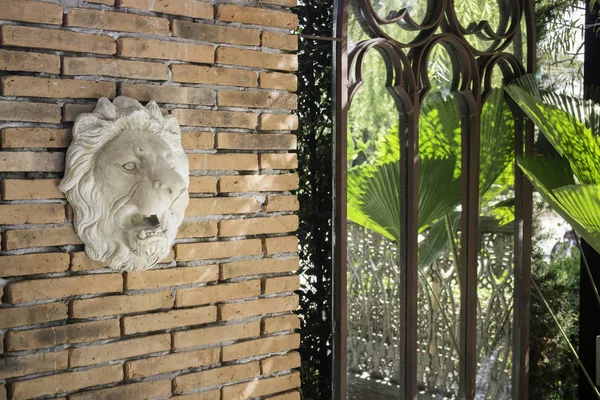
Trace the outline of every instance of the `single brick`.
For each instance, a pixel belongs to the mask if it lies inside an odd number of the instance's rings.
[[[50,371],[60,371],[68,368],[68,351],[41,353],[13,357],[7,356],[0,358],[0,379],[3,379]]]
[[[299,352],[292,352],[285,355],[279,356],[275,356],[271,357],[261,360],[261,368],[262,374],[266,375],[296,368],[299,368],[301,364],[301,360]]]
[[[248,363],[235,365],[207,370],[190,374],[180,375],[174,378],[173,385],[175,393],[181,393],[202,387],[206,387],[226,383],[239,381],[258,376],[260,375],[260,366],[258,361]]]
[[[4,231],[4,242],[6,250],[12,250],[22,248],[45,246],[59,246],[71,244],[81,244],[80,240],[71,226],[65,226],[67,227],[45,228]]]
[[[111,296],[77,300],[73,300],[70,305],[70,314],[71,318],[79,319],[104,316],[118,315],[165,309],[170,309],[175,303],[170,291],[163,291],[147,294]]]
[[[162,398],[170,397],[171,391],[171,379],[163,379],[116,386],[111,388],[90,391],[69,395],[69,400],[96,400],[119,399],[139,399]]]
[[[61,172],[64,168],[64,153],[36,152],[8,152],[4,151],[0,153],[0,170],[7,172],[31,172],[35,171],[44,172]]]
[[[69,364],[70,368],[102,363],[109,361],[118,360],[158,352],[169,351],[171,347],[171,339],[169,334],[162,334],[133,339],[107,343],[95,346],[75,348],[69,349]]]
[[[280,352],[296,349],[300,346],[300,334],[291,334],[293,335],[278,336],[247,341],[233,344],[222,348],[222,361],[230,361],[254,356]]]
[[[208,304],[216,303],[253,297],[257,297],[261,292],[261,284],[260,280],[247,281],[235,283],[211,285],[195,288],[183,289],[177,290],[176,301],[177,307],[184,307]]]
[[[259,167],[258,164],[258,156],[255,154],[188,154],[189,166],[190,170],[226,170],[249,171],[257,171]]]
[[[220,348],[211,348],[209,349],[182,352],[156,357],[148,358],[140,360],[126,362],[125,367],[126,375],[127,379],[136,379],[149,376],[156,375],[173,371],[184,370],[190,368],[196,368],[214,364],[220,361]]]
[[[48,299],[63,298],[77,295],[107,293],[110,292],[119,292],[123,290],[123,283],[121,274],[97,274],[91,275],[71,277],[51,278],[13,282],[6,286],[5,301],[13,304]]]
[[[17,382],[11,383],[12,400],[21,400],[48,395],[79,390],[84,388],[118,382],[124,378],[123,369],[121,365],[112,365],[103,367],[81,371],[58,374]]]
[[[127,335],[137,333],[176,328],[185,326],[198,325],[217,321],[217,311],[215,306],[207,306],[198,308],[190,309],[176,310],[165,312],[141,315],[137,316],[129,316],[123,317],[123,333]]]
[[[241,197],[230,197],[224,198],[219,197],[215,198],[195,198],[191,199],[188,208],[186,212],[188,216],[201,216],[210,215],[233,214],[255,213],[259,211],[259,205],[255,198]]]
[[[228,237],[249,235],[268,234],[293,232],[298,229],[298,216],[294,215],[287,215],[285,216],[259,218],[237,219],[229,219],[219,221],[219,237]]]
[[[63,108],[63,115],[62,122],[72,122],[76,120],[77,116],[83,113],[92,113],[96,106],[96,103],[92,103],[88,104],[65,104]]]
[[[169,73],[167,65],[160,63],[140,61],[120,60],[110,58],[76,57],[63,57],[63,75],[84,75],[117,77],[137,79],[154,80],[167,80]]]
[[[224,132],[217,132],[217,149],[241,149],[245,150],[254,149],[279,150],[291,150],[296,149],[297,143],[297,137],[293,134],[255,134]]]
[[[260,154],[259,161],[260,159],[260,169],[294,169],[298,168],[297,154],[293,153],[278,153],[274,154]]]
[[[190,394],[186,395],[181,395],[176,397],[177,400],[221,400],[220,389],[216,389],[214,390],[204,391]]]
[[[299,264],[299,259],[297,258],[280,259],[272,258],[263,259],[247,261],[232,262],[221,265],[221,279],[228,279],[244,276],[286,272],[297,271]]]
[[[222,399],[247,399],[281,392],[300,387],[300,376],[299,372],[294,372],[294,373],[287,375],[264,379],[223,387],[222,392]]]
[[[10,225],[33,224],[44,224],[61,223],[65,222],[65,209],[63,204],[6,204],[0,205],[0,224]]]
[[[283,50],[294,51],[298,51],[298,35],[283,34],[267,31],[262,31],[262,46],[265,47],[275,48]]]
[[[212,132],[208,131],[191,131],[187,132],[182,132],[181,140],[182,142],[182,147],[187,150],[203,150],[212,149],[214,146],[214,136]]]
[[[36,253],[36,254],[0,256],[0,277],[17,276],[40,274],[45,274],[55,272],[62,272],[67,270],[69,265],[69,254],[63,253]]]
[[[6,336],[5,343],[6,349],[10,351],[30,350],[51,347],[62,344],[71,343],[71,344],[89,342],[121,336],[120,335],[119,319],[112,319],[72,324],[24,331],[9,331]]]
[[[260,34],[258,30],[252,29],[247,29],[219,26],[211,24],[197,23],[180,20],[172,20],[172,31],[174,36],[182,38],[212,43],[222,43],[242,45],[260,45]]]
[[[175,332],[172,333],[173,347],[177,349],[208,345],[236,340],[245,338],[256,337],[260,335],[260,325],[259,321],[255,321],[244,324],[227,325]]]
[[[17,26],[2,25],[0,28],[0,40],[4,46],[11,46],[33,48],[39,48],[75,52],[91,53],[113,55],[116,51],[116,45],[114,39],[108,36],[51,29]],[[44,37],[44,41],[39,39]]]
[[[0,100],[0,120],[7,121],[39,122],[42,123],[59,123],[61,119],[61,109],[59,105],[53,104],[37,103],[10,101],[4,101]],[[1,28],[7,25],[0,26],[0,27]],[[2,170],[6,171],[3,167]]]
[[[2,148],[66,148],[70,145],[72,138],[71,133],[71,129],[34,128],[33,128],[7,128],[2,130]]]
[[[280,73],[276,72],[260,72],[260,88],[277,89],[286,90],[294,92],[297,90],[297,76],[293,74]]]
[[[125,274],[125,288],[128,290],[145,289],[149,289],[174,286],[202,283],[218,280],[218,265],[209,265],[208,266],[169,268],[135,272]]]
[[[296,314],[290,314],[281,316],[269,317],[263,318],[262,323],[262,334],[270,334],[283,331],[296,330],[300,328],[300,320]]]
[[[285,277],[269,278],[263,279],[263,294],[271,294],[296,291],[300,288],[300,275],[294,275],[292,276]]]
[[[101,82],[81,80],[45,78],[23,76],[8,76],[0,78],[1,91],[4,96],[28,96],[50,98],[94,98],[103,97],[114,98],[116,94],[116,87],[114,83],[110,82]]]
[[[36,179],[32,180],[10,179],[4,179],[2,182],[2,200],[26,200],[49,199],[57,199],[64,198],[64,194],[58,189],[59,179]]]
[[[298,189],[299,180],[297,174],[282,174],[280,175],[245,175],[223,176],[220,177],[218,187],[220,192],[225,192],[229,193],[234,192],[248,192],[271,191],[286,191]]]
[[[267,255],[286,253],[298,252],[298,238],[295,236],[285,236],[287,237],[268,238],[264,239],[266,251]]]
[[[257,117],[255,113],[249,112],[219,111],[186,109],[176,109],[172,111],[173,115],[181,125],[192,126],[197,126],[235,128],[248,128],[255,129],[257,122]]]
[[[149,34],[167,36],[169,35],[169,20],[164,18],[144,16],[133,14],[78,8],[70,8],[66,17],[65,26],[90,28],[106,30]]]
[[[22,1],[2,0],[0,3],[0,19],[7,20],[21,21],[25,22],[45,24],[54,24],[58,25],[62,24],[63,8],[61,5],[34,1]]]
[[[259,130],[294,130],[298,129],[298,116],[293,114],[260,114],[260,124]]]
[[[279,11],[262,8],[240,6],[232,4],[219,4],[217,8],[216,16],[218,20],[230,22],[235,22],[255,25],[275,27],[290,30],[295,30],[298,25],[298,16],[288,11]]]
[[[298,59],[296,54],[276,54],[253,50],[240,49],[228,47],[218,47],[216,53],[216,62],[220,64],[226,64],[231,65],[252,67],[282,71],[296,71],[298,68]]]
[[[239,91],[226,90],[218,92],[218,105],[221,106],[233,107],[256,108],[287,109],[297,109],[297,97],[294,93],[280,92]]]
[[[296,390],[295,391],[289,392],[279,395],[273,396],[268,398],[268,400],[301,400],[300,392]]]
[[[60,57],[56,55],[35,53],[31,52],[15,51],[0,49],[0,70],[9,71],[43,72],[53,74],[60,74]],[[0,3],[0,9],[3,7]]]
[[[252,239],[248,240],[239,240],[220,242],[192,243],[188,244],[175,244],[177,261],[183,261],[206,260],[239,257],[262,254],[262,245],[260,239]]]
[[[192,221],[188,222],[183,222],[179,228],[178,237],[182,238],[192,238],[209,237],[213,237],[217,235],[218,231],[218,225],[216,221],[203,221],[199,222]]]
[[[290,311],[296,310],[298,306],[298,295],[291,295],[291,296],[271,298],[262,299],[237,303],[223,304],[219,305],[219,321],[226,321],[245,318],[258,315]]]
[[[208,2],[193,0],[172,0],[166,1],[144,0],[118,0],[118,7],[133,8],[160,13],[183,16],[200,19],[213,19],[213,6]]]
[[[222,85],[245,87],[257,87],[257,76],[256,72],[232,68],[213,67],[179,64],[173,64],[171,67],[173,81],[177,82]]]
[[[147,85],[123,83],[120,87],[120,95],[128,96],[137,100],[145,102],[153,100],[159,103],[185,104],[208,105],[214,105],[212,89],[199,88],[177,87],[161,85]]]
[[[56,302],[24,307],[0,308],[0,329],[22,326],[26,326],[60,320],[67,319],[67,306],[62,302]]]
[[[214,63],[214,47],[209,45],[201,45],[189,43],[185,43],[173,42],[143,38],[120,38],[117,40],[118,50],[118,55],[123,57],[144,58],[172,60],[184,61],[202,63]]]
[[[264,206],[265,211],[270,212],[293,211],[299,210],[299,204],[298,199],[296,195],[276,195],[274,196],[268,196],[265,207]]]
[[[191,176],[190,178],[189,193],[216,193],[216,185],[217,187],[216,177],[212,176]]]

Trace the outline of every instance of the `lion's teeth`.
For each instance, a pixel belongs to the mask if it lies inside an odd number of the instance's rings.
[[[138,238],[141,239],[145,239],[147,236],[146,231],[142,231],[138,234]]]

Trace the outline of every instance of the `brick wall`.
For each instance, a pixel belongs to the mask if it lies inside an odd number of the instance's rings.
[[[289,10],[296,0],[264,0],[234,4],[213,4],[196,0],[0,0],[0,156],[2,245],[0,263],[0,400],[44,397],[75,400],[168,398],[204,400],[260,398],[299,399],[299,344],[297,308],[298,298],[293,292],[299,287],[296,231],[298,224],[296,157],[296,97],[297,39],[291,33],[298,20]],[[179,120],[190,163],[190,204],[171,256],[152,271],[121,274],[87,258],[71,224],[71,211],[58,188],[73,120],[79,113],[92,111],[96,98],[124,95],[146,102],[152,99]]]

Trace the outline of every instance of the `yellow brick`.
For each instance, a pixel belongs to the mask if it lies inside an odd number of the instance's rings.
[[[183,148],[187,150],[201,150],[212,149],[214,146],[214,136],[212,132],[208,131],[190,131],[188,132],[182,132],[182,138],[181,136],[182,144]]]
[[[32,306],[22,307],[0,308],[0,329],[37,324],[60,320],[67,319],[67,306],[62,302],[55,302]]]
[[[173,80],[176,82],[193,83],[247,87],[257,87],[257,76],[256,72],[246,70],[231,68],[213,67],[179,64],[173,64],[171,67]]]
[[[186,212],[188,216],[201,216],[210,215],[233,214],[255,213],[259,211],[259,205],[255,198],[239,197],[232,197],[222,198],[218,197],[216,198],[196,198],[190,199],[190,203]]]
[[[263,294],[271,294],[296,291],[300,288],[300,278],[297,274],[292,276],[263,279]]]
[[[63,204],[5,204],[0,206],[0,224],[10,225],[23,224],[44,224],[61,223],[65,222],[65,209]]]
[[[223,132],[217,132],[217,149],[257,149],[280,150],[296,149],[297,143],[296,135],[292,134],[254,134]]]
[[[183,222],[179,228],[178,237],[183,238],[192,238],[209,237],[213,237],[217,235],[218,231],[218,226],[216,221],[206,221],[196,222],[193,221],[189,222]]]
[[[137,99],[138,101],[147,102],[153,100],[159,103],[186,104],[209,105],[214,104],[212,90],[208,89],[181,87],[177,87],[161,85],[147,85],[123,83],[120,87],[120,95]],[[143,79],[150,79],[148,78],[140,78]]]
[[[31,374],[50,371],[59,371],[68,368],[68,354],[65,350],[60,352],[40,353],[13,357],[7,356],[0,358],[0,379],[29,375]]]
[[[279,11],[260,8],[240,6],[232,4],[221,4],[217,6],[217,19],[229,22],[236,22],[255,25],[270,26],[290,30],[295,30],[298,25],[298,16],[290,12]]]
[[[110,82],[99,82],[82,80],[44,78],[22,76],[9,76],[0,78],[0,84],[2,88],[2,94],[6,96],[29,96],[51,98],[94,98],[103,97],[114,98],[116,94],[116,88],[114,83]]]
[[[220,242],[192,243],[188,244],[176,244],[176,257],[178,261],[183,261],[206,260],[239,257],[262,254],[262,245],[260,239],[252,239],[248,240],[239,240]]]
[[[209,24],[197,23],[179,20],[173,20],[172,31],[174,36],[189,39],[205,42],[216,43],[224,43],[242,45],[260,45],[260,34],[258,30],[252,29],[244,29],[220,26]]]
[[[137,316],[129,316],[123,317],[123,333],[126,335],[144,332],[149,332],[159,330],[170,329],[179,327],[203,324],[216,321],[216,306],[207,306],[193,309],[176,310],[165,312],[141,315]]]
[[[62,298],[78,295],[106,293],[111,292],[120,292],[123,288],[123,284],[121,274],[96,274],[83,276],[55,278],[50,278],[35,280],[29,280],[14,282],[6,286],[5,291],[5,301],[15,304],[47,299]]]
[[[260,280],[247,281],[235,283],[211,285],[195,288],[183,289],[177,290],[176,301],[177,307],[184,307],[208,304],[235,300],[252,297],[257,297],[261,292],[261,284]]]
[[[97,269],[101,269],[106,267],[106,264],[102,262],[92,260],[88,258],[85,252],[76,252],[71,254],[71,261],[70,266],[72,271],[83,271]]]
[[[209,282],[218,280],[218,266],[214,265],[207,266],[170,268],[135,272],[125,274],[125,287],[127,290],[148,289],[184,285]]]
[[[173,371],[184,370],[190,368],[196,368],[214,364],[220,361],[220,348],[209,349],[181,352],[158,357],[153,357],[135,361],[130,361],[126,362],[125,367],[126,375],[127,379],[136,379],[149,376],[156,375]]]
[[[298,295],[291,295],[291,296],[271,298],[262,299],[237,303],[223,304],[219,305],[219,315],[221,321],[227,321],[235,319],[240,319],[258,315],[297,310],[298,304]]]
[[[190,179],[189,193],[216,193],[216,185],[217,187],[216,177],[212,176],[201,176],[197,177],[191,176]]]
[[[44,2],[28,1],[0,0],[0,19],[7,20],[21,21],[25,22],[45,24],[54,24],[58,25],[62,24],[63,8],[60,4],[53,4]]]
[[[269,394],[277,393],[300,387],[300,374],[297,372],[287,375],[259,380],[225,387],[222,390],[223,399],[246,399],[263,396]]]
[[[169,72],[168,68],[165,64],[152,62],[121,60],[110,58],[76,57],[63,57],[63,75],[84,75],[118,77],[126,78],[152,80],[167,80]]]
[[[289,314],[287,315],[263,318],[262,323],[262,334],[269,334],[284,331],[295,330],[300,328],[300,320],[296,314]]]
[[[260,119],[259,126],[259,130],[296,130],[298,127],[298,116],[291,114],[261,114]]]
[[[222,64],[270,69],[281,71],[296,71],[298,68],[298,57],[294,54],[276,54],[253,50],[249,50],[226,47],[218,47],[216,54],[216,62]]]
[[[15,101],[0,101],[0,120],[9,121],[37,122],[44,123],[58,123],[61,119],[61,111],[60,106],[55,104],[35,103]]]
[[[286,216],[259,218],[252,218],[236,220],[223,220],[219,221],[219,237],[227,237],[249,235],[268,234],[292,232],[296,231],[298,228],[298,217],[295,215],[287,215]]]
[[[5,343],[6,350],[15,351],[36,349],[56,346],[61,344],[90,342],[120,336],[119,319],[113,319],[64,325],[54,327],[22,331],[9,331],[6,336]]]
[[[295,236],[285,236],[287,237],[268,238],[264,239],[265,242],[266,254],[269,255],[284,253],[298,252],[298,238]]]
[[[31,52],[13,51],[0,49],[0,70],[9,71],[43,72],[53,74],[60,74],[60,57],[56,55],[35,53]],[[0,9],[3,7],[0,3]]]
[[[0,27],[0,37],[1,41],[4,46],[10,46],[47,49],[112,55],[116,53],[116,46],[113,38],[108,36],[58,30],[19,26],[14,26],[4,25]],[[44,37],[44,41],[39,39]]]
[[[103,367],[81,371],[58,374],[45,377],[16,382],[11,384],[12,400],[22,400],[47,395],[52,395],[57,393],[74,391],[89,387],[122,381],[123,377],[123,370],[121,365],[112,365]]]
[[[289,392],[279,395],[274,396],[267,398],[270,400],[301,400],[301,398],[300,394],[297,390],[295,391]]]
[[[180,375],[174,378],[174,393],[181,393],[202,387],[206,387],[226,383],[239,381],[258,376],[260,375],[260,366],[258,361],[248,363],[235,365],[198,372],[184,375]]]
[[[184,61],[202,63],[214,63],[214,47],[209,45],[201,45],[189,43],[185,43],[173,42],[143,38],[120,38],[117,40],[118,50],[118,55],[123,57],[146,58],[172,60]]]
[[[177,400],[221,400],[220,389],[216,389],[214,390],[204,391],[190,394],[177,396]]]
[[[286,90],[294,92],[297,90],[297,76],[293,74],[289,74],[274,72],[260,72],[260,88],[277,89]]]
[[[124,340],[87,347],[73,348],[69,350],[69,364],[71,368],[96,364],[138,356],[153,353],[169,351],[171,346],[170,334],[161,334],[128,340]]]
[[[299,204],[298,199],[296,195],[276,195],[272,196],[268,196],[265,207],[265,211],[270,212],[293,211],[299,210]]]
[[[0,170],[7,172],[28,172],[32,171],[47,172],[59,172],[63,170],[64,166],[64,153],[40,152],[4,152],[0,152]]]
[[[298,189],[299,180],[297,174],[282,174],[280,175],[247,175],[221,176],[219,180],[219,192],[248,192],[271,191],[288,191]]]
[[[67,227],[45,228],[4,231],[4,240],[6,250],[12,250],[22,248],[45,246],[58,246],[72,244],[81,244],[81,242],[75,233],[72,227],[68,226]]]
[[[96,103],[91,103],[89,104],[65,104],[63,108],[63,122],[74,122],[78,115],[84,113],[92,113],[96,106]]]
[[[295,271],[298,269],[299,262],[299,258],[280,259],[270,258],[256,260],[235,262],[223,264],[221,266],[221,279],[229,279],[244,276]]]
[[[0,277],[29,275],[38,274],[43,274],[55,272],[62,272],[67,270],[69,265],[69,255],[65,253],[35,253],[37,254],[0,256]]]
[[[152,11],[160,13],[190,17],[200,19],[213,19],[213,8],[211,3],[194,0],[161,0],[157,1],[153,0],[119,0],[118,5],[120,7],[140,9],[146,11]]]
[[[65,198],[61,191],[58,189],[59,179],[39,179],[31,180],[9,179],[2,180],[2,200],[26,200],[49,199],[56,199]]]
[[[260,325],[259,320],[245,324],[231,325],[227,325],[175,332],[172,333],[173,345],[174,349],[179,349],[213,344],[231,341],[245,338],[256,337],[260,335]]]
[[[70,305],[70,314],[71,318],[80,319],[85,318],[126,314],[163,309],[170,309],[175,303],[170,291],[163,291],[148,294],[132,295],[111,296],[77,300],[73,300]]]
[[[161,380],[156,380],[118,386],[110,388],[84,392],[68,396],[70,400],[96,400],[119,399],[138,399],[165,398],[171,395],[171,383],[170,379],[165,379]]]
[[[271,357],[261,360],[261,368],[262,374],[266,375],[278,372],[295,368],[299,368],[301,364],[301,360],[299,352],[292,352],[285,355],[279,356],[275,356]]]
[[[247,91],[226,90],[218,92],[218,105],[221,106],[233,107],[256,108],[289,109],[297,109],[297,97],[294,93],[271,92]]]
[[[294,51],[298,50],[298,35],[281,34],[273,32],[265,31],[262,34],[262,46],[265,47],[275,48],[283,50]]]
[[[71,129],[32,128],[7,128],[2,130],[2,148],[65,148],[69,146],[71,142]]]
[[[65,26],[91,28],[114,31],[118,31],[150,34],[168,36],[169,34],[169,20],[164,18],[151,17],[132,14],[77,8],[70,8],[66,17]]]
[[[222,348],[222,361],[230,361],[254,356],[280,352],[296,349],[300,346],[300,334],[291,334],[293,335],[278,336],[247,341],[233,344]]]
[[[176,109],[171,112],[181,125],[190,126],[198,126],[230,128],[255,128],[257,123],[257,118],[256,114],[249,112],[219,111],[204,110],[184,109]]]
[[[261,154],[259,160],[260,158],[260,169],[294,169],[298,168],[297,154],[293,153],[289,153],[283,154],[278,153],[276,154]]]
[[[258,171],[258,156],[255,154],[188,154],[189,170],[226,170],[249,171]]]

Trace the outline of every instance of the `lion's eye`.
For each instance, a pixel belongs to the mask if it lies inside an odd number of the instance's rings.
[[[134,162],[128,162],[121,166],[127,171],[132,171],[136,169],[136,163]]]

